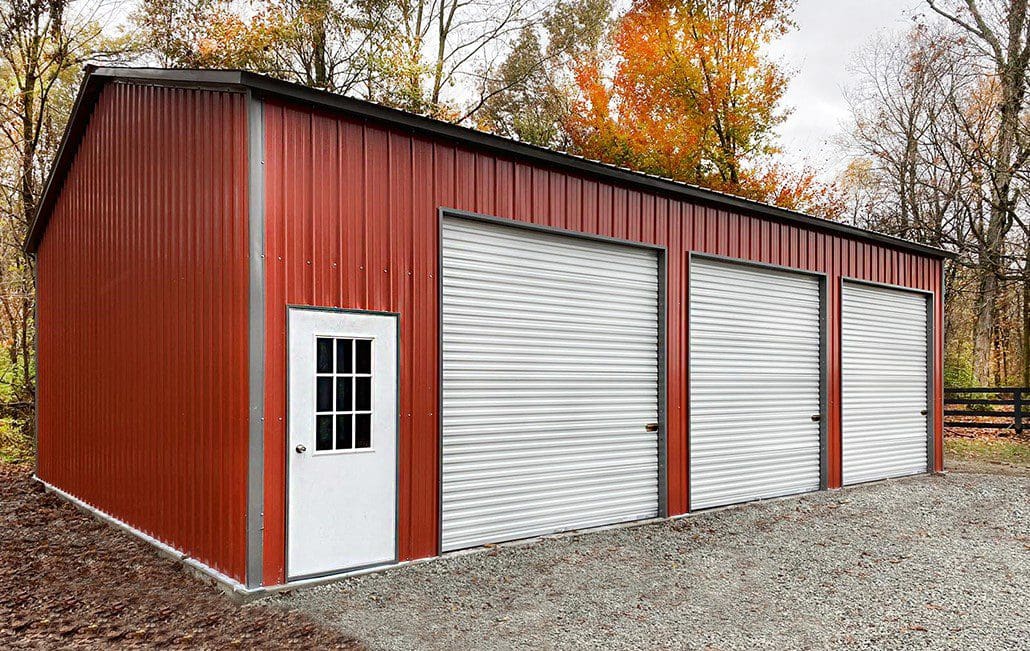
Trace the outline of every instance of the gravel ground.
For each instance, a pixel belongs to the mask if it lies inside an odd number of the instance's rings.
[[[217,589],[186,571],[180,563],[160,556],[150,545],[85,513],[52,494],[30,478],[30,468],[0,463],[0,649],[21,648],[61,649],[134,648],[216,649],[235,648],[360,648],[351,639],[300,614],[258,605],[240,607]]]
[[[380,649],[634,648],[717,649],[871,648],[1030,649],[1030,477],[956,473],[946,476],[921,476],[706,513],[674,521],[553,539],[408,566],[275,597],[265,603],[300,610]]]

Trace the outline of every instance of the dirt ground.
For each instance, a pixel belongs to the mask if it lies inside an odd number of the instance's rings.
[[[239,606],[216,588],[191,574],[180,563],[159,556],[152,547],[128,534],[99,521],[52,494],[30,479],[30,466],[0,463],[0,648],[95,648],[99,647],[226,648],[361,648],[351,638],[315,623],[303,614],[257,605]]]

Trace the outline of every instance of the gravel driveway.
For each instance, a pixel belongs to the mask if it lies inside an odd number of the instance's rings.
[[[702,648],[932,648],[969,649],[1030,648],[1030,477],[953,474],[910,478],[705,513],[680,520],[542,541],[412,565],[272,598],[265,603],[301,610],[380,649]]]

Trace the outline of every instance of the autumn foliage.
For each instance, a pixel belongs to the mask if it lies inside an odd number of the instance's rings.
[[[787,84],[786,72],[763,54],[763,47],[792,29],[793,0],[637,0],[615,25],[610,53],[590,55],[577,63],[574,75],[580,97],[567,125],[576,149],[587,157],[786,207],[833,214],[837,203],[831,191],[816,182],[812,171],[793,171],[773,162],[776,152],[774,130],[788,115],[779,105]]]

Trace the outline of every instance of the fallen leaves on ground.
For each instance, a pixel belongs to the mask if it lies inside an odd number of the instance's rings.
[[[151,546],[86,514],[53,494],[31,479],[29,467],[0,463],[0,648],[35,647],[56,648],[112,646],[122,647],[229,648],[360,648],[356,642],[299,614],[257,605],[241,606],[210,584],[192,575],[178,562],[159,556]]]

